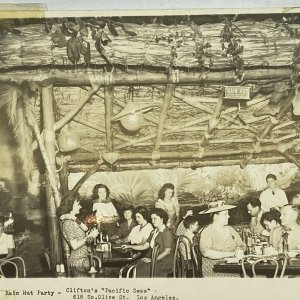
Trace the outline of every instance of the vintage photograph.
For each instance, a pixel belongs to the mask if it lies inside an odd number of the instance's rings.
[[[255,13],[172,15],[96,15],[91,11],[90,16],[0,19],[0,277],[9,278],[130,278],[202,278],[223,277],[246,278],[297,278],[300,274],[300,13]]]

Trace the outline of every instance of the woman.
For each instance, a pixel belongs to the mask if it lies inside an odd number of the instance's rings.
[[[280,227],[281,225],[281,219],[280,221],[281,213],[276,209],[272,209],[268,212],[266,212],[262,214],[261,221],[260,221],[262,225],[269,233],[269,241],[273,240],[273,236],[274,232],[275,229]]]
[[[69,245],[71,249],[71,254],[69,259],[69,263],[73,277],[85,277],[85,273],[88,267],[88,261],[86,258],[88,255],[88,248],[87,244],[97,237],[99,233],[97,229],[93,229],[87,234],[88,227],[83,223],[76,217],[79,213],[81,206],[79,200],[79,194],[76,195],[69,195],[63,199],[60,205],[57,210],[57,215],[59,216],[62,223],[62,232],[65,239]],[[84,265],[82,264],[87,263]]]
[[[239,276],[238,274],[222,273],[215,273],[213,270],[215,264],[221,259],[232,257],[234,257],[237,249],[241,248],[245,251],[246,246],[237,232],[232,227],[228,226],[228,221],[229,217],[228,210],[237,207],[232,205],[225,205],[225,201],[219,201],[210,204],[208,209],[199,213],[200,214],[211,214],[212,223],[202,230],[200,237],[200,250],[203,257],[202,262],[202,272],[204,277],[235,277]]]
[[[176,197],[174,197],[175,192],[175,188],[173,184],[169,183],[167,183],[163,185],[159,191],[158,195],[158,199],[155,205],[156,208],[160,208],[166,211],[168,215],[168,219],[167,226],[175,232],[179,219],[179,211],[180,209],[178,201]]]
[[[100,226],[101,223],[101,231],[106,233],[110,236],[116,233],[117,227],[117,222],[119,218],[118,213],[115,207],[111,201],[109,201],[110,190],[106,185],[102,184],[96,184],[93,189],[93,194],[92,198],[93,202],[93,209],[96,213],[97,222]]]
[[[154,208],[151,212],[152,223],[155,228],[150,235],[148,239],[145,243],[138,245],[122,245],[122,249],[131,249],[139,251],[148,250],[146,257],[145,257],[138,261],[136,268],[136,276],[145,278],[150,277],[150,272],[151,256],[152,250],[157,243],[159,246],[158,255],[156,265],[156,272],[155,277],[167,277],[168,274],[172,272],[172,268],[174,245],[174,237],[172,231],[166,226],[168,218],[167,213],[162,209],[158,208]]]
[[[153,229],[153,227],[148,221],[149,217],[149,213],[147,209],[144,207],[140,206],[135,209],[135,218],[138,225],[133,228],[128,236],[122,240],[117,242],[129,243],[132,244],[136,244],[136,245],[145,243],[149,237]]]

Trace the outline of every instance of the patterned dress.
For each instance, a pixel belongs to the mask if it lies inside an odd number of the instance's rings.
[[[83,246],[75,250],[71,249],[71,254],[69,260],[69,264],[71,268],[73,277],[87,277],[86,272],[89,267],[89,261],[85,258],[89,254],[87,245],[83,245]],[[74,220],[70,219],[65,219],[67,220],[63,220],[62,225],[63,236],[69,245],[71,240],[79,240],[85,238],[86,234]],[[82,257],[80,260],[76,258]]]
[[[212,250],[228,252],[234,252],[238,246],[244,249],[245,245],[238,233],[230,226],[225,226],[223,231],[221,232],[215,228],[216,227],[212,225],[208,225],[201,233],[200,238],[200,250],[202,255],[208,250]],[[214,265],[220,260],[216,259],[211,259],[203,256],[202,261],[202,272],[204,277],[240,277],[239,274],[226,273],[222,273],[214,272],[213,269]]]

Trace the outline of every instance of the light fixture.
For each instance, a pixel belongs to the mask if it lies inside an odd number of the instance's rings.
[[[114,121],[120,121],[122,126],[128,131],[132,132],[136,132],[143,126],[144,122],[144,118],[143,113],[147,112],[153,108],[152,105],[143,105],[130,101],[129,101],[121,112],[114,116],[111,120]]]

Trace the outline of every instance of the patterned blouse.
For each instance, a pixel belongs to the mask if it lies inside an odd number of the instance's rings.
[[[63,235],[65,239],[68,243],[70,246],[70,241],[73,240],[81,239],[85,238],[86,234],[74,220],[70,219],[67,219],[62,221],[62,227]],[[84,258],[76,260],[79,257],[87,257],[88,253],[88,249],[87,245],[83,245],[83,246],[75,250],[71,249],[71,253],[69,261],[69,265],[75,267],[82,267],[84,270],[85,266],[83,264],[83,262],[87,260]]]
[[[204,255],[207,250],[212,250],[228,252],[234,252],[238,246],[244,249],[245,245],[238,233],[230,226],[225,226],[222,232],[218,231],[213,225],[209,225],[201,231],[200,240],[200,252]],[[213,269],[214,265],[220,260],[216,259],[211,259],[203,256],[202,265],[202,271],[204,277],[239,277],[239,274],[221,273],[214,272]]]

